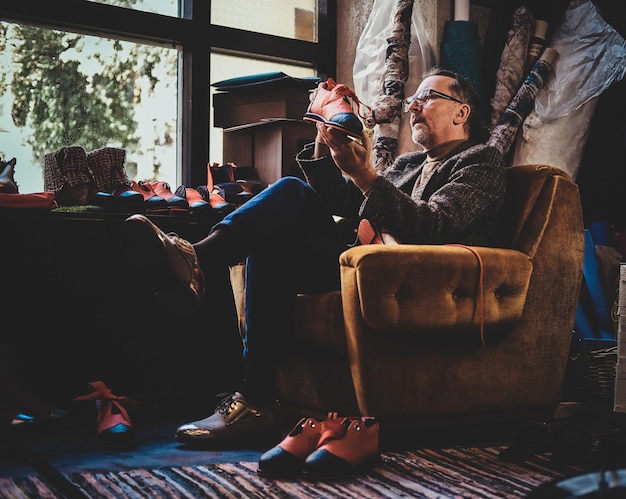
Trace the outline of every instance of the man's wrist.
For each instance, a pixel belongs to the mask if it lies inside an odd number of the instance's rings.
[[[357,176],[352,176],[351,178],[354,184],[361,190],[363,194],[369,193],[378,177],[378,174],[373,170],[369,169]]]
[[[326,144],[316,141],[315,144],[313,156],[312,160],[313,159],[320,159],[320,158],[328,156],[330,154],[330,150],[328,146]]]

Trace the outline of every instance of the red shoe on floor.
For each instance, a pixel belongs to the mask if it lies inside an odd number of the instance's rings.
[[[360,102],[354,91],[345,85],[337,83],[330,77],[327,81],[319,83],[312,96],[312,100],[303,118],[304,120],[313,122],[318,121],[344,132],[350,136],[357,138],[362,138],[363,130],[363,124],[361,120],[367,117],[361,113],[361,107],[370,108]]]
[[[100,443],[106,446],[117,447],[128,447],[134,444],[135,432],[128,411],[136,409],[140,403],[125,396],[120,397],[116,395],[101,381],[88,383],[95,391],[87,395],[76,397],[74,401],[89,400],[95,400],[98,411],[96,423],[96,428],[97,438]]]
[[[264,453],[259,460],[257,473],[262,476],[271,477],[287,477],[296,475],[302,472],[302,468],[306,459],[318,446],[321,441],[330,438],[339,438],[345,435],[344,418],[339,419],[336,413],[329,413],[327,420],[321,421],[314,418],[302,418],[283,440],[276,446]]]
[[[376,418],[370,417],[362,417],[360,418],[345,418],[341,421],[345,429],[344,435],[338,438],[332,434],[322,439],[317,449],[307,457],[303,467],[303,473],[306,477],[325,479],[341,478],[348,476],[370,464],[376,462],[380,459],[379,448],[379,424]]]

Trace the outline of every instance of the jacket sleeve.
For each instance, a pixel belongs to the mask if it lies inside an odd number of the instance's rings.
[[[314,144],[308,144],[296,157],[297,162],[304,175],[306,181],[319,195],[328,207],[332,214],[348,218],[358,218],[360,208],[364,200],[364,196],[361,192],[348,177],[343,175],[330,156],[317,159],[312,159]]]

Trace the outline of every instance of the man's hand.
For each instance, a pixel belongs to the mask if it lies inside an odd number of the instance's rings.
[[[316,141],[327,146],[332,157],[336,165],[347,175],[348,175],[362,192],[366,192],[371,188],[373,183],[378,176],[371,161],[371,140],[367,134],[363,134],[362,142],[355,140],[347,136],[346,133],[328,126],[320,122],[315,125],[317,125],[317,136]]]

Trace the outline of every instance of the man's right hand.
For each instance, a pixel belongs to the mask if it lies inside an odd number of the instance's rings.
[[[320,122],[317,125],[316,152],[325,144],[335,163],[345,174],[349,176],[358,187],[364,192],[370,189],[374,181],[378,176],[371,161],[371,140],[367,134],[363,134],[362,140],[358,141],[351,138],[345,133]]]

